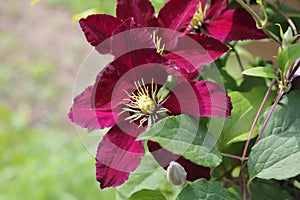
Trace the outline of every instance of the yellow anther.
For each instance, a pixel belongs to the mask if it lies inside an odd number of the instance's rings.
[[[187,27],[190,29],[199,29],[202,25],[204,23],[204,19],[206,15],[206,12],[208,8],[206,5],[203,11],[202,3],[200,1],[198,7],[198,8],[195,14],[194,15],[192,20],[189,26]]]
[[[164,53],[165,49],[165,44],[161,44],[161,37],[157,36],[155,30],[152,35],[152,38],[155,45],[156,50],[157,48],[157,53],[162,54]]]

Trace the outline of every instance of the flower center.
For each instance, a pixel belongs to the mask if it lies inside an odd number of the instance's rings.
[[[161,41],[161,37],[157,36],[155,30],[152,34],[152,38],[154,43],[157,50],[157,53],[162,54],[164,54],[165,46],[165,44],[162,44]]]
[[[204,9],[203,11],[202,3],[200,1],[198,7],[198,8],[195,14],[194,15],[192,20],[189,26],[188,27],[189,29],[193,29],[197,30],[197,29],[201,28],[202,24],[204,23],[204,19],[206,15],[206,12],[208,8],[207,4]]]
[[[155,105],[156,105],[154,100],[152,100],[149,96],[143,95],[141,96],[139,96],[136,101],[137,103],[137,105],[144,114],[150,114],[154,111],[155,107]]]
[[[130,94],[126,91],[125,91],[130,99],[124,99],[130,102],[123,105],[125,105],[125,106],[120,114],[124,112],[130,112],[131,115],[124,120],[130,120],[130,123],[134,121],[139,120],[139,127],[143,125],[147,120],[150,125],[156,121],[159,117],[159,115],[163,115],[163,113],[169,112],[169,110],[165,108],[164,109],[162,105],[167,99],[167,97],[162,99],[159,99],[155,96],[157,96],[158,90],[157,85],[153,83],[153,79],[149,89],[149,86],[146,86],[143,79],[141,79],[141,81],[134,82],[136,89],[136,91]]]

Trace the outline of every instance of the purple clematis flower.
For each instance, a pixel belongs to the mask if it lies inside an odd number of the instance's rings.
[[[208,4],[206,0],[199,0],[199,3],[196,14],[194,16],[188,28],[191,31],[198,33],[204,31],[209,35],[221,41],[229,42],[235,40],[260,39],[264,39],[268,37],[261,30],[257,29],[255,20],[253,19],[251,15],[246,12],[243,8],[227,9],[228,4],[226,0],[211,0],[210,5]]]
[[[91,130],[100,129],[111,127],[99,144],[96,157],[96,177],[102,188],[119,186],[127,180],[131,172],[137,168],[144,154],[143,141],[136,140],[139,135],[144,132],[147,124],[151,125],[165,116],[170,115],[186,114],[196,117],[202,116],[209,117],[229,118],[232,107],[228,96],[219,86],[211,82],[205,81],[196,82],[194,79],[204,63],[212,62],[227,51],[228,47],[211,37],[201,34],[190,34],[186,35],[175,33],[171,33],[156,29],[141,28],[145,26],[153,26],[166,21],[148,14],[144,13],[146,7],[153,7],[148,0],[146,4],[141,4],[129,15],[136,15],[140,12],[144,17],[140,19],[129,17],[122,13],[122,7],[145,1],[118,1],[117,18],[107,15],[92,15],[80,21],[81,26],[89,42],[101,53],[112,53],[115,57],[114,61],[108,64],[98,75],[94,85],[90,86],[74,99],[74,103],[69,114],[70,120],[78,125]],[[182,156],[174,154],[164,149],[156,142],[148,141],[147,145],[150,151],[160,165],[166,169],[171,161],[179,162],[186,170],[188,180],[193,181],[200,178],[210,178],[210,168],[197,165]],[[175,87],[163,98],[159,97],[158,93],[163,87],[170,75],[175,77]],[[167,28],[177,29],[182,22],[175,22]],[[197,45],[188,45],[190,40],[194,41]],[[187,5],[193,5],[190,0]],[[169,7],[165,6],[161,11]],[[199,46],[203,47],[199,51]],[[181,8],[183,13],[185,9]]]
[[[217,51],[212,44],[220,44],[217,40],[204,36],[205,40],[198,40],[198,43],[188,36],[178,38],[177,45],[181,46],[183,50],[176,53],[170,52],[166,50],[162,53],[159,45],[154,41],[150,31],[144,28],[134,29],[138,25],[134,23],[133,19],[127,19],[114,31],[121,34],[115,34],[111,39],[111,50],[116,56],[115,60],[106,66],[104,70],[99,73],[95,83],[74,99],[74,103],[69,114],[70,120],[83,127],[94,130],[112,127],[99,144],[96,159],[96,176],[101,188],[121,185],[127,180],[131,172],[137,168],[144,154],[143,142],[135,139],[144,131],[147,124],[155,123],[165,115],[177,115],[182,113],[197,117],[201,116],[226,118],[230,118],[231,106],[230,99],[220,87],[213,83],[206,81],[195,82],[192,77],[196,69],[191,69],[197,55],[207,62],[214,60],[227,51],[227,47],[221,44]],[[210,168],[197,165],[183,157],[163,149],[157,142],[148,141],[148,146],[150,151],[161,166],[166,168],[170,162],[175,160],[183,166],[188,174],[187,179],[193,181],[200,178],[210,178]],[[176,81],[175,86],[169,94],[162,99],[158,98],[158,93],[170,75],[174,76]],[[198,51],[189,44],[189,39],[195,43],[203,45],[205,51]],[[141,45],[145,48],[136,48],[136,46]],[[184,60],[185,55],[191,62]],[[184,43],[188,44],[186,50]],[[141,42],[134,44],[136,40]]]
[[[135,140],[145,129],[150,119],[153,124],[164,115],[177,115],[182,113],[197,117],[201,116],[212,117],[229,118],[232,107],[230,100],[224,91],[215,84],[211,82],[205,81],[196,82],[191,80],[182,81],[177,81],[174,88],[164,99],[159,99],[157,95],[169,75],[171,74],[176,76],[176,70],[165,64],[160,54],[157,54],[156,50],[146,49],[130,52],[119,57],[109,64],[99,74],[94,85],[89,87],[74,99],[74,103],[70,111],[69,116],[70,120],[79,125],[85,128],[92,129],[111,127],[110,129],[99,144],[96,159],[96,177],[100,184],[101,188],[121,185],[127,180],[131,172],[135,170],[139,165],[144,154],[143,141]],[[191,181],[201,178],[210,178],[210,168],[197,165],[188,160],[182,156],[174,154],[164,149],[157,151],[162,148],[157,142],[148,141],[148,146],[150,151],[161,166],[166,168],[171,161],[175,161],[181,164],[185,169],[187,173],[187,179]]]

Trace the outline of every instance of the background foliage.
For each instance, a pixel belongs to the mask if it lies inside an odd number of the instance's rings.
[[[0,199],[67,199],[115,199],[116,193],[119,198],[128,198],[128,189],[135,193],[142,186],[152,189],[158,188],[165,196],[170,198],[178,192],[179,188],[173,187],[164,179],[166,173],[161,169],[152,174],[136,175],[132,176],[127,185],[122,186],[117,192],[113,189],[99,190],[98,184],[95,180],[93,156],[88,153],[80,142],[75,130],[69,122],[66,117],[72,98],[72,86],[78,68],[90,49],[76,23],[72,24],[72,19],[86,14],[80,13],[90,9],[97,8],[96,12],[114,14],[115,6],[115,1],[99,0],[82,1],[66,0],[41,0],[32,6],[25,0],[20,2],[8,1],[0,7],[2,29],[0,29],[0,56],[1,62],[0,85],[0,148],[1,152],[0,175]],[[232,54],[223,72],[224,77],[228,76],[225,82],[225,87],[236,91],[229,93],[234,101],[242,101],[246,102],[240,110],[233,110],[233,114],[245,112],[244,119],[252,119],[258,109],[257,105],[251,106],[251,102],[257,100],[252,94],[254,90],[257,95],[264,92],[265,81],[261,79],[249,78],[244,78],[237,66],[236,57]],[[276,54],[277,49],[269,44],[258,42],[241,42],[235,49],[240,53],[242,62],[246,67],[249,62],[254,66],[259,66],[265,60],[273,60],[272,56]],[[234,154],[234,149],[240,149],[238,142],[245,141],[247,133],[251,124],[241,125],[238,119],[226,122],[224,131],[229,132],[235,137],[235,141],[224,138],[219,146],[226,152]],[[254,199],[291,199],[290,193],[281,190],[280,184],[268,180],[251,184]],[[239,200],[241,194],[238,187],[232,187],[226,190],[215,182],[206,184],[204,180],[199,180],[188,187],[179,194],[179,198],[186,193],[194,192],[201,197],[201,191],[193,191],[193,186],[205,185],[209,187],[219,188],[220,193]],[[254,149],[254,159],[250,158],[249,170],[253,176],[265,176],[260,174],[264,170],[255,168],[251,163],[256,162],[255,153],[260,155],[261,144]],[[138,199],[140,195],[152,194],[152,190],[145,190],[132,196],[132,199]],[[157,9],[164,4],[164,0],[153,1]],[[233,161],[224,159],[224,166],[225,170]],[[270,20],[275,20],[276,16],[271,10],[267,10],[270,14]],[[278,107],[276,113],[285,113],[284,108]],[[265,130],[270,130],[277,125],[271,123]],[[295,142],[292,136],[281,140]],[[263,138],[272,142],[273,136]],[[298,181],[294,180],[291,184],[299,185]],[[155,193],[156,197],[161,198],[161,193]],[[272,143],[275,148],[281,144]],[[146,162],[141,168],[150,165]],[[147,161],[153,164],[153,160]],[[299,173],[295,167],[295,173]],[[222,137],[228,135],[224,133]]]

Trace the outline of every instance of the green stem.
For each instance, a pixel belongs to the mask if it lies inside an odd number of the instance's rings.
[[[268,114],[263,124],[261,130],[260,128],[259,134],[256,140],[255,144],[259,141],[269,121],[279,101],[283,95],[284,93],[284,91],[280,90],[279,91],[279,92],[271,108],[271,109]]]
[[[251,139],[255,129],[257,123],[262,112],[264,107],[271,92],[271,91],[276,79],[274,78],[271,83],[266,93],[264,98],[256,115],[251,127],[249,135],[243,150],[242,158],[245,158],[247,153],[248,148],[250,144]]]
[[[236,159],[243,161],[249,159],[246,157],[242,158],[242,157],[230,154],[222,153],[221,154],[222,156],[231,158]]]

